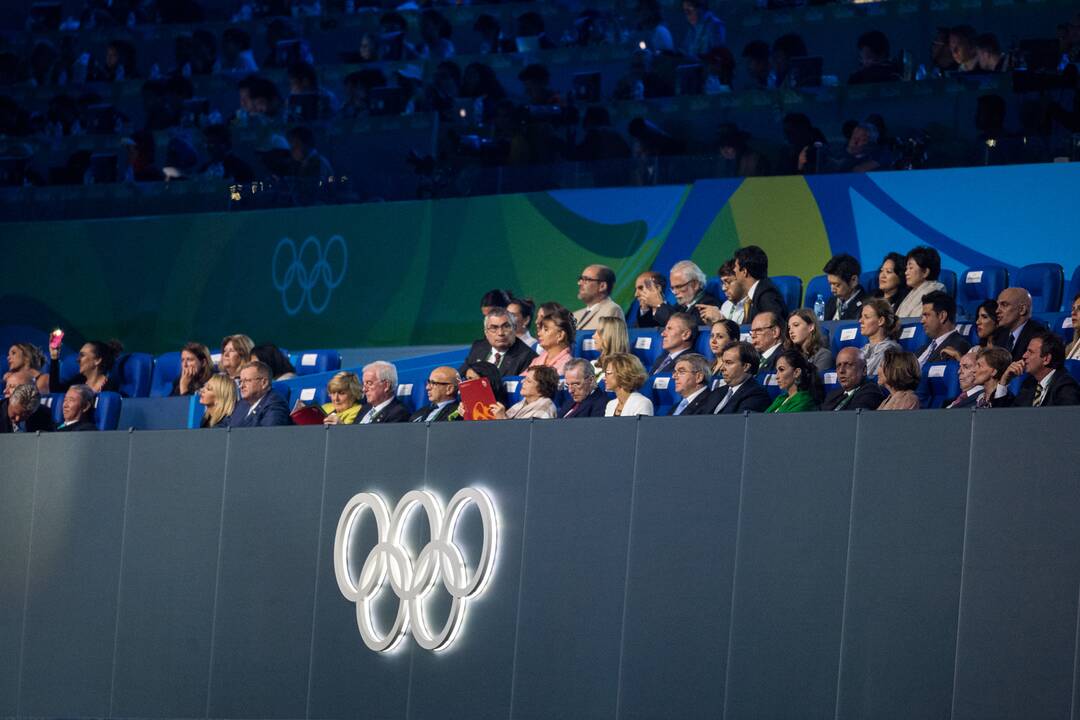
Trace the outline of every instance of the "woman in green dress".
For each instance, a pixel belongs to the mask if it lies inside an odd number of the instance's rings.
[[[782,392],[764,412],[768,413],[792,413],[818,410],[823,397],[823,387],[815,367],[809,361],[798,349],[789,349],[782,353],[776,362],[776,374],[777,384]]]

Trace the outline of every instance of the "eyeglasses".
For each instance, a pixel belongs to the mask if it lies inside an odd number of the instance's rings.
[[[692,375],[696,373],[693,370],[684,368],[676,368],[672,373],[673,376]]]
[[[588,384],[585,382],[567,382],[566,385],[567,389],[572,390],[587,387]]]
[[[430,379],[425,382],[425,385],[430,386],[436,385],[441,386],[453,386],[457,383],[431,380]]]
[[[673,291],[680,291],[694,283],[695,281],[691,280],[680,284],[674,284],[670,286]]]
[[[386,381],[382,380],[365,380],[361,383],[363,387],[373,387],[378,385]]]
[[[508,331],[512,329],[512,326],[508,323],[504,323],[499,325],[490,325],[486,326],[486,331],[493,332]]]
[[[256,383],[264,378],[259,377],[254,378],[240,378],[238,382],[241,385]]]
[[[576,278],[580,282],[600,282],[601,280],[597,278],[591,278],[583,275]]]
[[[760,328],[753,328],[749,331],[751,335],[756,335],[764,332],[771,329],[779,327],[774,324],[772,325]]]

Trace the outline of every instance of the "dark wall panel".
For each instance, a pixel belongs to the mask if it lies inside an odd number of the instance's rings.
[[[574,421],[572,436],[561,422],[533,421],[528,513],[525,519],[525,546],[515,666],[513,718],[610,718],[615,714],[626,574],[630,504],[640,420],[629,418],[603,421],[587,419]]]
[[[799,718],[833,718],[835,707],[854,450],[856,414],[842,413],[827,418],[814,414],[776,416],[750,415],[738,554],[736,560],[731,659],[725,709],[725,718],[792,717],[792,708],[799,708]]]
[[[745,425],[745,418],[724,416],[708,424],[695,417],[646,419],[641,422],[642,438],[667,438],[663,452],[640,452],[636,470],[622,669],[619,704],[619,718],[677,718],[718,716],[723,706]]]
[[[980,414],[976,417],[957,655],[958,668],[953,717],[957,720],[1008,718],[1069,718],[1072,704],[1077,615],[1077,589],[1080,582],[1080,475],[1080,448],[1076,441],[1075,412],[1062,407]]]
[[[116,654],[116,681],[112,709],[116,715],[127,717],[200,717],[206,712],[214,595],[216,582],[226,450],[228,434],[220,431],[176,432],[132,434],[131,468],[124,542],[125,552],[120,584],[119,624]],[[170,482],[161,482],[177,467],[183,471]]]
[[[70,716],[106,716],[109,712],[124,508],[130,436],[125,433],[72,433],[41,435],[30,569],[30,585],[20,709],[23,715],[43,717]]]
[[[306,710],[316,563],[327,432],[321,428],[286,428],[239,429],[230,432],[224,505],[224,520],[217,596],[209,711],[211,717],[248,718],[305,717]]]
[[[951,705],[963,543],[963,534],[972,415],[969,411],[925,413],[913,429],[907,412],[862,413],[858,426],[858,444],[853,492],[853,517],[842,652],[838,718],[948,718]],[[897,461],[897,438],[903,438],[905,449],[902,466]],[[948,468],[948,472],[932,472],[932,468]]]
[[[18,704],[18,680],[26,591],[27,564],[30,541],[32,510],[38,448],[38,439],[28,436],[0,435],[0,716],[15,716]]]

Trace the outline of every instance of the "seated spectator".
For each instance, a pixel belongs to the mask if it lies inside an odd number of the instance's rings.
[[[239,385],[241,400],[236,406],[228,421],[231,428],[280,426],[292,424],[288,407],[284,399],[271,389],[272,375],[269,366],[259,360],[251,360],[241,366]]]
[[[608,398],[605,392],[597,386],[596,375],[591,362],[580,358],[575,358],[567,363],[564,371],[566,386],[571,398],[558,410],[558,418],[600,417],[604,416]]]
[[[1011,57],[1002,51],[997,36],[991,33],[986,33],[978,36],[975,40],[977,67],[979,71],[987,73],[1002,73],[1011,71]]]
[[[748,89],[766,89],[769,85],[769,78],[771,70],[770,63],[770,49],[768,43],[760,40],[755,40],[746,44],[743,49],[741,55],[746,61]]]
[[[44,356],[40,349],[31,343],[16,343],[10,347],[7,355],[8,371],[4,373],[3,380],[7,380],[8,376],[20,371],[25,371],[29,373],[30,380],[36,385],[41,392],[49,392],[49,375],[41,372],[44,362]]]
[[[901,328],[899,319],[885,300],[874,298],[865,303],[862,308],[860,320],[860,332],[868,341],[861,350],[866,366],[867,375],[877,377],[885,352],[891,349],[898,350],[902,349],[897,341]]]
[[[361,34],[357,54],[355,61],[360,64],[379,62],[381,56],[379,40],[375,33],[368,32]]]
[[[288,356],[272,343],[263,343],[252,348],[251,357],[264,363],[270,368],[274,382],[296,378],[297,373]]]
[[[620,134],[613,128],[607,107],[592,105],[586,109],[582,122],[583,137],[581,143],[574,147],[571,159],[581,162],[595,162],[630,159],[631,154],[630,147]],[[611,184],[616,186],[620,182],[619,178],[624,170],[622,163],[612,163]],[[599,181],[601,177],[607,177],[607,167],[598,167],[593,169]]]
[[[849,347],[841,348],[836,357],[836,375],[840,387],[829,394],[822,403],[822,411],[840,411],[861,409],[876,410],[885,399],[885,395],[881,387],[867,378],[865,359],[857,348]]]
[[[286,136],[290,146],[290,153],[293,160],[297,165],[296,175],[300,178],[315,181],[324,181],[333,176],[334,172],[329,160],[317,150],[314,133],[307,126],[299,126],[289,129]]]
[[[535,304],[531,299],[513,297],[507,307],[507,311],[513,316],[516,327],[516,337],[535,351],[537,340],[531,334],[529,329],[535,312]]]
[[[1073,338],[1066,348],[1066,360],[1080,360],[1080,292],[1072,299],[1071,310],[1071,318],[1073,326]]]
[[[208,348],[200,343],[190,342],[185,345],[181,352],[181,371],[179,376],[173,383],[170,396],[185,396],[197,394],[200,389],[213,375],[213,363]]]
[[[601,374],[604,360],[607,356],[617,353],[630,353],[628,330],[625,321],[620,317],[606,317],[600,319],[598,326],[593,336],[594,344],[599,353],[599,357],[593,364],[595,373]]]
[[[690,26],[680,48],[683,54],[691,58],[699,58],[716,48],[724,46],[726,39],[726,29],[722,20],[708,10],[707,0],[683,0],[682,9],[685,17]]]
[[[63,421],[56,429],[65,432],[76,431],[96,431],[98,428],[93,418],[94,414],[95,394],[87,385],[73,385],[65,394],[62,407]]]
[[[355,423],[360,413],[362,400],[364,396],[361,381],[354,372],[342,371],[337,373],[327,382],[327,391],[330,402],[323,404],[321,409],[327,414],[322,423],[326,425],[342,424],[350,425]]]
[[[699,305],[699,314],[703,321],[712,324],[724,319],[731,320],[737,325],[741,325],[744,321],[746,307],[744,301],[746,297],[745,291],[741,283],[737,282],[734,271],[734,258],[724,262],[718,270],[718,274],[725,297],[723,304],[719,307],[707,305]]]
[[[743,323],[751,323],[759,312],[771,312],[779,322],[785,320],[788,312],[782,295],[775,285],[768,277],[768,257],[764,250],[755,245],[740,247],[735,253],[733,268],[736,282],[740,284],[745,297],[744,301],[744,316]]]
[[[678,404],[671,412],[671,416],[694,415],[711,415],[720,399],[710,389],[711,373],[709,364],[705,357],[696,353],[688,353],[681,356],[675,364],[675,368],[672,374],[675,390],[682,398]]]
[[[1001,346],[1011,353],[1014,361],[1021,360],[1031,338],[1046,329],[1043,324],[1032,318],[1032,297],[1026,289],[1019,287],[1010,287],[1003,290],[998,296],[996,312],[999,329],[1001,333]]]
[[[376,361],[364,366],[362,374],[362,385],[365,401],[359,412],[360,419],[355,424],[407,422],[411,414],[407,407],[397,398],[396,393],[398,385],[396,368],[390,362]]]
[[[939,291],[924,296],[921,320],[928,342],[916,352],[921,369],[929,363],[951,359],[958,360],[971,348],[970,342],[956,331],[956,302],[948,293]]]
[[[249,336],[241,334],[225,336],[222,341],[222,347],[220,359],[218,364],[220,371],[237,381],[242,366],[251,360],[251,353],[255,345]]]
[[[758,383],[755,378],[759,370],[760,357],[754,346],[747,342],[733,341],[724,346],[721,353],[722,371],[725,385],[714,391],[717,401],[713,414],[738,414],[744,412],[762,412],[768,408],[772,400],[767,390]]]
[[[984,350],[979,356],[976,364],[975,375],[975,382],[983,388],[983,393],[976,402],[975,407],[979,408],[1012,406],[1014,400],[1013,396],[1009,393],[1007,383],[1002,383],[1001,379],[1013,361],[1010,352],[1004,348],[995,347]]]
[[[180,137],[172,137],[168,143],[162,173],[166,182],[187,180],[195,174],[199,165],[198,155],[191,143]]]
[[[953,58],[949,40],[950,28],[946,27],[938,27],[931,45],[931,74],[935,77],[940,77],[945,73],[956,71],[957,65]]]
[[[119,384],[117,380],[108,376],[124,347],[117,341],[106,342],[94,340],[83,344],[78,354],[78,374],[64,382],[60,377],[59,362],[61,346],[50,347],[50,355],[55,372],[49,374],[49,393],[65,393],[72,385],[81,384],[87,385],[96,393],[106,391],[119,392]]]
[[[674,52],[674,41],[670,31],[663,22],[663,18],[658,0],[638,0],[636,7],[637,29],[646,35],[644,49],[654,53]]]
[[[878,408],[880,410],[912,410],[920,408],[920,401],[915,392],[920,382],[920,370],[917,357],[913,353],[895,349],[884,352],[879,375],[883,385],[890,394]]]
[[[1064,343],[1056,333],[1046,330],[1032,336],[1021,360],[1011,363],[1000,379],[999,384],[1006,387],[1013,378],[1026,374],[1012,404],[1017,407],[1038,407],[1072,405],[1080,405],[1080,384],[1064,369],[1065,353]]]
[[[544,19],[541,14],[533,11],[529,11],[521,14],[516,20],[516,51],[521,52],[529,52],[537,50],[554,49],[557,45],[546,35]]]
[[[962,73],[972,72],[978,69],[978,57],[975,45],[976,34],[975,29],[968,25],[958,25],[949,30],[948,40],[949,48],[953,60],[956,65],[956,71]]]
[[[256,75],[251,75],[238,82],[238,91],[240,107],[237,113],[237,122],[242,125],[250,121],[255,124],[277,122],[283,115],[284,101],[276,85],[269,79]]]
[[[534,105],[562,105],[562,100],[558,93],[552,89],[550,72],[544,64],[534,63],[527,66],[518,74],[518,78],[522,85],[524,94],[528,103]]]
[[[345,100],[341,109],[341,116],[347,119],[355,119],[370,116],[370,97],[372,89],[387,86],[387,79],[384,73],[376,68],[366,68],[351,73],[345,77],[344,83],[346,91]]]
[[[671,316],[661,334],[661,343],[664,353],[657,358],[649,373],[654,375],[658,374],[671,373],[674,369],[676,359],[681,355],[690,351],[693,346],[697,336],[697,321],[693,316],[687,313],[676,313]]]
[[[452,25],[442,14],[435,10],[430,8],[423,11],[420,18],[420,31],[422,42],[417,47],[418,56],[423,59],[444,60],[454,57],[455,51],[454,46],[450,39],[452,35]]]
[[[896,313],[899,318],[920,317],[923,303],[923,297],[933,292],[945,290],[945,286],[938,281],[941,268],[940,254],[933,248],[926,246],[919,246],[911,250],[907,255],[904,274],[909,293],[896,309]]]
[[[198,390],[199,403],[204,406],[204,413],[200,424],[200,428],[226,428],[230,426],[237,405],[238,395],[237,386],[231,377],[224,373],[218,373],[211,376],[203,386]]]
[[[252,42],[249,33],[238,27],[230,27],[225,30],[222,37],[221,56],[214,66],[214,73],[253,73],[258,71],[258,66],[252,51]]]
[[[268,23],[265,34],[265,43],[269,51],[263,63],[264,68],[284,68],[291,62],[296,60],[314,63],[314,59],[309,44],[301,36],[301,31],[298,25],[291,18],[283,17],[276,17]],[[289,52],[283,52],[286,48]]]
[[[889,39],[885,34],[875,29],[862,34],[857,41],[860,69],[851,74],[848,80],[848,84],[860,84],[886,82],[895,82],[902,79],[901,70],[891,58]]]
[[[809,55],[805,41],[801,36],[795,33],[789,33],[781,36],[774,41],[770,58],[772,69],[770,80],[770,88],[783,88],[789,81],[789,73],[792,59],[801,57],[805,57]]]
[[[337,100],[331,92],[320,85],[316,69],[311,63],[303,62],[293,62],[288,69],[288,75],[290,91],[290,97],[309,95],[314,95],[318,97],[317,118],[298,118],[306,122],[318,120],[325,121],[333,117],[337,110]]]
[[[506,92],[492,68],[482,63],[470,63],[464,70],[460,97],[475,100],[475,106],[479,108],[477,114],[482,122],[489,123],[493,121],[497,107],[506,97]]]
[[[707,276],[694,262],[687,260],[676,262],[669,274],[671,289],[675,296],[676,304],[672,312],[679,313],[686,313],[694,316],[694,323],[702,322],[700,314],[700,306],[720,307],[721,303],[717,297],[706,291]]]
[[[126,151],[126,168],[123,179],[126,182],[160,182],[164,180],[164,175],[160,167],[156,166],[156,146],[153,134],[148,131],[137,131],[130,136],[122,139],[120,144]]]
[[[832,172],[871,172],[882,167],[882,150],[879,145],[879,128],[871,122],[860,122],[853,129],[842,154],[837,157],[830,158],[827,164],[827,169]],[[805,165],[801,157],[800,162],[800,170],[804,169]],[[809,154],[805,156],[808,163]]]
[[[664,295],[667,285],[667,280],[660,273],[653,271],[647,271],[640,274],[635,280],[635,297],[638,302],[636,317],[630,318],[634,327],[663,327],[670,316],[671,308],[665,301]]]
[[[975,326],[979,346],[984,348],[1004,345],[1007,339],[1008,331],[998,326],[997,313],[997,300],[989,299],[979,305],[976,315]]]
[[[958,380],[962,393],[946,406],[951,409],[960,408],[967,408],[975,406],[983,392],[983,388],[975,380],[978,359],[984,349],[979,346],[975,346],[962,356],[959,361]]]
[[[615,282],[615,273],[605,265],[590,265],[583,270],[577,281],[578,290],[577,297],[587,306],[572,313],[577,330],[595,330],[598,326],[598,321],[604,317],[614,317],[623,318],[623,312],[620,306],[610,298]]]
[[[637,391],[644,385],[648,377],[639,359],[634,355],[628,354],[612,354],[605,359],[604,374],[605,386],[609,392],[615,392],[616,398],[607,403],[604,413],[606,417],[640,415],[653,415],[653,405],[651,400]]]
[[[780,169],[782,174],[800,174],[806,167],[813,171],[823,159],[826,139],[823,133],[813,125],[809,117],[802,113],[789,113],[784,116],[782,125],[785,144]]]
[[[8,396],[0,404],[0,433],[49,432],[56,430],[50,409],[41,403],[41,395],[36,386],[29,378],[25,370],[15,374],[25,382],[12,387]]]
[[[653,55],[650,51],[639,49],[632,53],[628,71],[617,82],[613,95],[614,100],[631,100],[640,101],[653,98],[670,96],[675,94],[670,82],[654,70]]]
[[[507,394],[503,379],[498,368],[492,363],[480,360],[468,363],[463,375],[465,380],[475,380],[483,378],[487,380],[497,402],[507,406]]]
[[[782,391],[764,412],[768,413],[792,413],[818,410],[822,401],[823,390],[816,370],[798,349],[790,349],[782,352],[776,362],[776,374],[777,384]]]
[[[548,301],[540,305],[536,311],[536,324],[538,325],[543,321],[545,317],[556,314],[569,313],[569,310],[560,303],[553,301]]]
[[[407,40],[408,24],[404,16],[394,10],[382,15],[379,23],[381,32],[379,45],[380,59],[384,61],[407,61],[416,59],[418,55],[416,48]]]
[[[511,376],[520,375],[524,369],[528,367],[537,354],[516,336],[516,326],[514,318],[505,308],[492,307],[484,319],[484,339],[474,341],[465,361],[458,371],[464,374],[470,364],[479,361],[489,362],[497,368],[502,376]]]
[[[906,258],[898,253],[892,251],[886,255],[879,268],[878,281],[878,290],[874,292],[874,297],[885,299],[895,313],[910,291],[905,279]]]
[[[421,408],[410,417],[410,422],[434,422],[458,420],[462,419],[461,415],[456,412],[460,403],[459,396],[459,388],[460,378],[457,372],[451,367],[441,366],[433,369],[430,373],[425,385],[428,404]]]
[[[552,419],[557,417],[557,409],[553,401],[559,387],[559,377],[554,368],[546,366],[532,366],[526,370],[521,382],[521,401],[508,408],[498,402],[490,407],[494,419]]]
[[[856,320],[860,315],[862,303],[869,296],[860,283],[861,266],[858,260],[849,254],[844,253],[832,257],[823,268],[832,293],[825,303],[824,320]]]
[[[775,365],[779,357],[788,343],[785,332],[786,326],[782,325],[776,314],[770,311],[764,311],[757,314],[751,323],[750,335],[752,344],[759,354],[759,372],[772,373],[775,369]]]
[[[748,143],[750,135],[739,129],[737,125],[726,123],[719,128],[717,139],[717,147],[719,157],[716,172],[716,177],[724,178],[741,177],[751,177],[767,174],[767,163],[761,154],[749,148]]]
[[[230,131],[228,127],[222,124],[214,124],[203,128],[203,133],[208,159],[206,163],[199,169],[199,173],[206,177],[217,178],[232,180],[241,184],[251,182],[254,178],[254,172],[251,166],[233,151]]]
[[[711,368],[714,388],[724,384],[722,373],[722,349],[732,342],[740,342],[740,326],[731,320],[724,319],[712,324],[710,330],[709,347],[713,357]]]
[[[819,372],[824,372],[832,368],[834,360],[833,355],[822,333],[816,317],[809,309],[802,308],[792,313],[788,319],[788,335],[793,348],[799,350],[815,368]]]
[[[546,366],[554,368],[557,375],[561,375],[564,367],[571,358],[575,334],[573,318],[566,310],[545,316],[538,324],[537,328],[538,346],[542,351],[531,362],[529,367]]]
[[[480,54],[488,54],[511,53],[516,51],[516,47],[513,41],[503,35],[498,19],[491,14],[485,13],[478,16],[474,24],[473,29],[481,38],[479,49]]]
[[[138,77],[136,66],[136,48],[130,41],[117,39],[109,42],[106,47],[104,63],[100,65],[96,65],[93,74],[93,80],[99,82],[117,82]]]

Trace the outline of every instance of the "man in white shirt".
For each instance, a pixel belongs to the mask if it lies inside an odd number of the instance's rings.
[[[584,269],[577,281],[578,287],[577,297],[585,303],[586,307],[573,312],[576,331],[595,330],[599,327],[599,319],[605,317],[613,317],[624,318],[622,309],[610,298],[615,282],[615,272],[605,265],[590,265]]]
[[[361,425],[377,423],[404,422],[409,420],[410,414],[405,405],[396,397],[397,383],[397,370],[390,362],[376,361],[365,366],[362,375],[362,384],[365,400],[360,410],[356,424]]]
[[[782,349],[782,330],[779,324],[776,314],[770,311],[763,311],[756,315],[751,324],[751,343],[761,356],[759,372],[774,372],[776,361]]]
[[[681,400],[670,414],[674,416],[691,415],[711,415],[718,399],[708,389],[711,373],[708,361],[699,353],[685,353],[679,357],[672,373],[676,392],[681,396]]]

